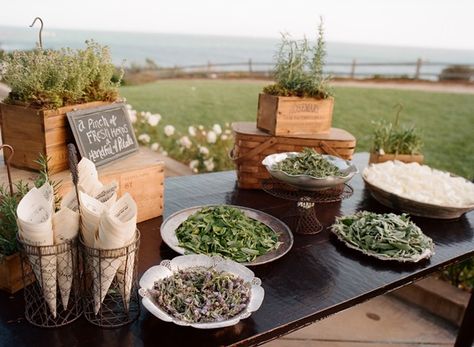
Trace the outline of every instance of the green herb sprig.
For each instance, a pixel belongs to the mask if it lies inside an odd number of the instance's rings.
[[[212,255],[220,255],[238,262],[250,262],[259,256],[278,248],[281,244],[278,240],[278,235],[270,228],[264,224],[247,216],[239,209],[227,206],[213,206],[211,207],[205,207],[187,218],[176,230],[176,234],[180,246],[191,252]]]
[[[274,170],[279,170],[291,175],[307,175],[319,178],[323,178],[333,176],[341,177],[345,176],[336,165],[331,163],[320,154],[311,148],[304,148],[302,152],[295,155],[290,155],[283,160],[274,164],[272,168]]]
[[[368,254],[388,259],[407,260],[418,260],[422,254],[428,250],[433,251],[434,245],[432,239],[423,234],[420,228],[414,224],[406,214],[398,215],[392,213],[380,214],[366,211],[362,211],[355,214],[336,218],[336,222],[332,225],[331,229],[338,237],[354,247]]]
[[[170,276],[155,282],[154,287],[149,292],[156,304],[170,315],[180,320],[192,323],[218,322],[234,317],[245,309],[249,302],[251,287],[250,283],[245,282],[243,279],[223,271],[218,271],[213,268],[197,267],[179,271]]]

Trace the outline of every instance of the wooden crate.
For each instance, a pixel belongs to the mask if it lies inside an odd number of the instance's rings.
[[[161,216],[163,212],[164,174],[164,164],[157,153],[147,148],[141,147],[138,153],[103,167],[98,168],[99,178],[104,184],[116,180],[119,185],[119,196],[126,192],[131,194],[136,202],[138,207],[138,222]],[[53,175],[51,179],[62,182],[60,194],[66,194],[72,187],[72,183],[69,171],[67,170]],[[13,181],[22,180],[26,182],[32,182],[37,175],[35,172],[13,169],[12,172]],[[0,168],[0,183],[7,184],[6,166]]]
[[[424,160],[424,156],[420,154],[416,155],[412,155],[392,154],[386,154],[370,153],[369,162],[369,164],[376,163],[382,163],[387,161],[396,160],[406,163],[416,162],[420,164],[422,164]]]
[[[22,272],[21,265],[21,258],[18,252],[10,256],[0,257],[0,289],[9,293],[13,294],[23,288]]]
[[[266,169],[261,163],[266,156],[271,154],[292,151],[300,151],[306,147],[313,148],[320,153],[329,154],[350,160],[354,152],[356,144],[356,138],[344,129],[332,128],[328,134],[322,135],[281,137],[279,136],[272,136],[259,130],[253,122],[240,122],[231,124],[235,135],[235,143],[234,148],[231,153],[232,158],[236,165],[239,188],[252,189],[261,189],[261,180],[271,178]]]
[[[16,105],[0,103],[0,109],[2,124],[1,129],[3,142],[12,146],[15,150],[15,155],[12,160],[12,166],[25,169],[38,169],[39,165],[35,162],[38,158],[40,153],[51,158],[50,163],[50,169],[52,173],[59,172],[68,168],[67,155],[67,143],[72,142],[73,137],[68,124],[66,113],[75,110],[86,109],[108,104],[108,102],[93,102],[63,107],[53,110],[46,110]]]
[[[276,136],[299,135],[328,134],[331,130],[334,99],[330,98],[322,100],[312,98],[290,97],[280,97],[261,93],[259,96],[257,118],[257,127],[262,130]]]

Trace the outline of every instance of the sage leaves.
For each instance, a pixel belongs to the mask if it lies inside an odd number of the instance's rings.
[[[341,177],[346,176],[339,169],[337,166],[330,162],[322,155],[318,153],[312,148],[304,148],[302,152],[295,155],[295,154],[290,155],[285,159],[276,163],[272,168],[274,170],[279,170],[291,175],[308,175],[317,178],[324,178],[332,176]]]
[[[357,249],[366,254],[374,256],[380,259],[390,259],[402,261],[412,261],[416,262],[433,254],[434,245],[432,239],[423,234],[420,228],[413,223],[406,214],[398,215],[392,213],[380,214],[366,211],[362,211],[355,214],[336,218],[336,222],[331,227],[332,232],[336,234],[339,239],[346,243],[349,247]]]

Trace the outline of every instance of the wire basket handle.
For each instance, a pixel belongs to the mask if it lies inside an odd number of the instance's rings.
[[[10,151],[10,155],[7,157],[6,158],[5,162],[7,170],[8,179],[10,192],[10,195],[13,196],[13,185],[11,177],[10,164],[10,162],[14,154],[14,150],[13,147],[7,144],[2,144],[4,145],[0,145],[0,150],[6,148],[8,148]],[[4,152],[4,157],[5,155],[5,150]]]

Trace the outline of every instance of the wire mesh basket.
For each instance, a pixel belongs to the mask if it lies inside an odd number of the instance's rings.
[[[137,228],[134,241],[128,245],[121,248],[107,250],[89,247],[84,244],[81,239],[81,248],[84,266],[83,286],[83,305],[84,315],[89,322],[102,327],[118,327],[129,323],[133,321],[138,317],[140,310],[138,291],[137,269],[140,234]]]
[[[81,296],[81,267],[78,244],[78,238],[72,239],[60,244],[48,246],[37,246],[28,244],[17,237],[22,262],[22,274],[24,286],[25,312],[26,318],[31,324],[42,327],[58,327],[68,324],[80,317],[82,313]]]

